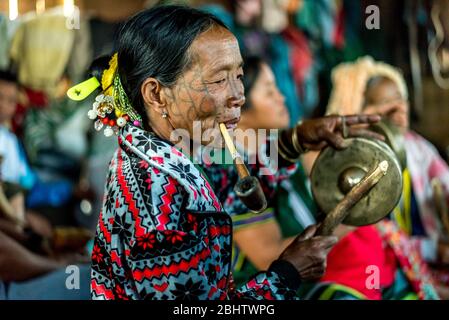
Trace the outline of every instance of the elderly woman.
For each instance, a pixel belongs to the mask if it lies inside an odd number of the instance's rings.
[[[433,208],[432,190],[430,182],[435,177],[439,178],[448,190],[448,178],[449,170],[432,145],[419,135],[409,130],[407,93],[405,82],[399,71],[388,65],[372,60],[369,56],[352,63],[347,63],[337,66],[332,73],[333,89],[327,112],[331,114],[351,114],[357,112],[381,114],[402,129],[406,141],[407,167],[404,171],[404,187],[401,202],[392,215],[394,222],[385,219],[374,226],[366,226],[355,229],[334,246],[328,257],[326,275],[321,279],[321,283],[312,290],[307,297],[332,299],[343,298],[394,299],[411,298],[430,299],[447,298],[447,289],[438,285],[432,276],[424,259],[435,261],[436,257],[443,262],[447,261],[444,242],[437,245],[439,239],[436,215],[432,212]],[[382,276],[377,287],[370,288],[366,285],[368,268],[373,265],[377,266]],[[308,154],[309,170],[316,155]]]
[[[394,219],[402,230],[412,237],[424,258],[432,263],[438,261],[449,264],[449,246],[442,240],[441,227],[442,222],[438,221],[431,180],[436,179],[442,183],[446,199],[449,194],[449,168],[431,143],[409,128],[408,94],[405,81],[400,71],[389,65],[375,61],[369,57],[365,57],[352,64],[342,64],[333,71],[333,78],[334,88],[328,108],[328,113],[345,115],[359,112],[382,115],[401,129],[404,135],[407,160],[407,167],[404,171],[404,185],[401,203],[395,210],[393,214]]]
[[[101,84],[102,90],[88,116],[94,120],[97,129],[105,128],[105,135],[118,134],[119,147],[111,162],[105,190],[104,205],[100,214],[92,257],[92,298],[97,299],[224,299],[232,298],[281,299],[292,298],[301,280],[319,277],[324,270],[326,253],[335,242],[334,237],[313,237],[316,227],[311,227],[296,239],[265,272],[260,272],[241,288],[234,289],[230,270],[232,232],[230,216],[225,212],[205,174],[193,162],[192,145],[209,144],[207,140],[193,133],[199,124],[202,136],[206,131],[218,132],[218,124],[223,123],[231,130],[240,119],[240,108],[245,101],[242,79],[242,60],[236,39],[218,19],[211,15],[187,7],[161,6],[137,14],[124,24],[118,36],[118,54],[112,58],[108,66],[100,67],[104,61],[100,60],[94,69],[94,77],[70,90],[68,95],[79,100],[93,92]],[[284,140],[279,152],[285,156],[279,165],[291,166],[300,153],[293,148],[292,137],[297,138],[295,148],[319,148],[329,143],[341,148],[343,144],[340,117],[327,117],[305,122],[292,130],[283,131],[280,138]],[[349,125],[379,121],[379,116],[348,116],[345,120]],[[282,169],[261,180],[265,190],[271,189],[267,181],[274,182],[287,173],[289,169]],[[179,132],[188,134],[189,140],[179,141]],[[224,142],[214,140],[212,144],[221,149]],[[260,163],[254,169],[262,168]]]

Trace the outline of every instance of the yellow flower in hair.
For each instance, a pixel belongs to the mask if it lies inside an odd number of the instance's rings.
[[[108,89],[107,91],[111,91],[114,77],[117,70],[118,62],[118,56],[116,52],[112,57],[109,63],[109,68],[103,72],[101,84],[102,84],[102,88],[105,93],[107,95],[106,89]]]

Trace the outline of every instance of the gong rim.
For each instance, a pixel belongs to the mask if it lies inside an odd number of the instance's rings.
[[[385,142],[391,149],[395,154],[400,165],[403,171],[407,167],[407,159],[405,147],[405,139],[403,134],[401,133],[399,128],[390,121],[385,119],[375,124],[371,125],[371,130],[380,134],[385,137]]]
[[[350,209],[348,215],[343,221],[344,224],[356,226],[361,226],[375,223],[382,219],[392,211],[399,201],[402,193],[402,170],[395,154],[387,144],[378,140],[372,140],[364,138],[352,138],[347,140],[349,143],[349,147],[343,150],[336,150],[330,147],[323,149],[316,160],[310,176],[312,193],[318,207],[326,216],[342,200],[345,195],[338,185],[341,178],[341,174],[350,168],[355,167],[359,168],[367,172],[383,160],[387,160],[389,165],[387,173],[361,200]]]

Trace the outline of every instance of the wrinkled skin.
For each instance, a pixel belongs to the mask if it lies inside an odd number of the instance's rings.
[[[219,136],[218,123],[228,123],[230,128],[240,120],[240,110],[245,101],[244,89],[242,81],[243,74],[242,59],[236,38],[227,30],[221,27],[213,27],[197,37],[189,49],[191,64],[187,71],[183,73],[172,87],[163,87],[155,78],[148,78],[142,85],[141,91],[146,105],[151,127],[160,137],[173,141],[173,130],[182,129],[196,143],[208,144],[212,140],[208,133],[212,136]],[[337,117],[327,117],[305,121],[302,126],[298,126],[298,134],[302,143],[314,150],[322,148],[328,143],[339,148],[343,147],[341,135],[341,119]],[[353,116],[348,118],[346,122],[349,127],[359,124],[368,124],[378,121],[378,116]],[[202,138],[194,136],[194,128],[195,122],[201,125]],[[217,147],[223,147],[223,142],[218,140]],[[356,134],[355,129],[350,128],[350,135]],[[162,118],[162,113],[167,113],[168,117]]]
[[[205,137],[208,131],[212,135],[220,135],[218,124],[222,122],[228,122],[237,123],[240,117],[240,109],[245,101],[244,90],[242,80],[243,75],[242,60],[237,40],[229,31],[221,27],[213,27],[196,38],[189,50],[191,62],[188,70],[183,73],[172,87],[162,87],[156,79],[150,78],[145,81],[142,86],[142,92],[147,108],[152,129],[160,136],[173,142],[172,134],[174,130],[179,129],[185,130],[189,137],[197,143],[208,144],[211,139],[207,137],[203,138],[193,136],[195,122],[201,125],[201,132]],[[165,119],[160,116],[165,111],[169,116]],[[223,147],[223,142],[219,141],[218,147]]]

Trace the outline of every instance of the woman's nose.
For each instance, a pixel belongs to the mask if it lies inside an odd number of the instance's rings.
[[[277,88],[276,93],[276,97],[278,101],[282,104],[286,103],[285,102],[285,97]]]
[[[236,81],[232,82],[229,88],[230,89],[229,96],[227,100],[227,106],[230,108],[239,108],[243,106],[245,102],[244,88],[242,83],[241,80]]]
[[[228,108],[241,108],[244,104],[246,100],[244,95],[243,94],[237,97],[229,97],[227,103]]]

